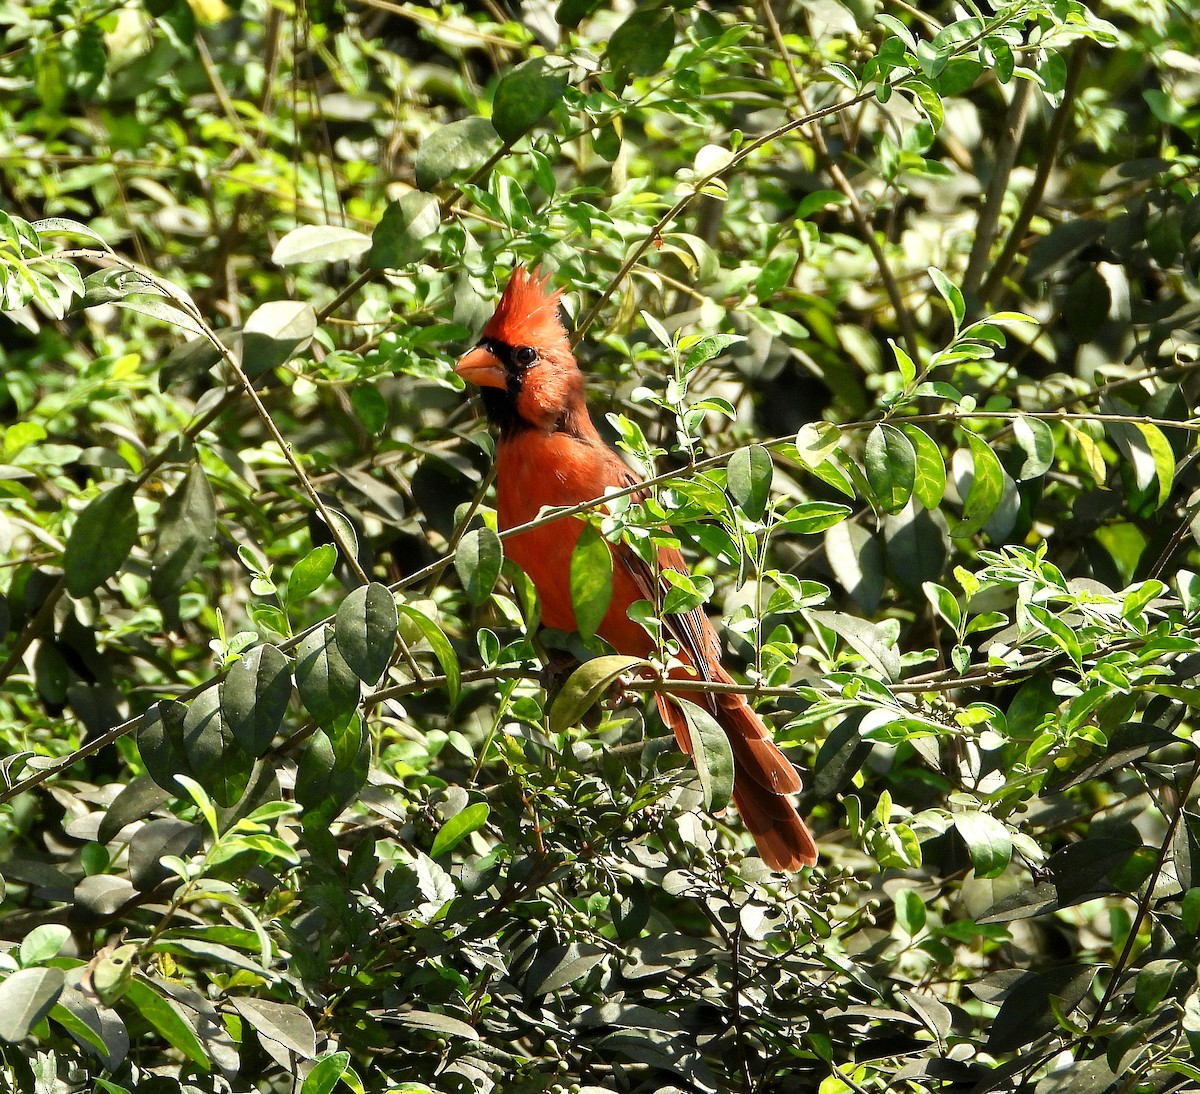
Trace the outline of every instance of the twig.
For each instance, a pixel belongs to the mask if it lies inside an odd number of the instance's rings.
[[[964,297],[977,298],[997,229],[1004,197],[1024,132],[1032,91],[1031,81],[1023,79],[1017,81],[1004,123],[991,178],[980,211],[971,252],[961,287]]]
[[[991,300],[1005,278],[1022,243],[1025,234],[1040,204],[1068,125],[1073,116],[1075,99],[1088,51],[1088,41],[1082,38],[1076,45],[1070,61],[1063,91],[1063,98],[1054,115],[1047,134],[1045,146],[1033,181],[1010,230],[1006,243],[979,291],[979,304],[985,304]]]
[[[806,130],[822,165],[846,199],[860,234],[870,249],[894,312],[908,353],[915,362],[920,358],[916,329],[910,312],[906,305],[898,282],[876,233],[853,185],[830,153],[824,134],[819,126],[813,125]],[[793,85],[800,108],[809,112],[808,100],[803,84],[795,67],[770,0],[761,0],[761,7]]]

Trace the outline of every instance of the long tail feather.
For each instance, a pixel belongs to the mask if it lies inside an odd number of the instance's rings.
[[[735,766],[733,800],[763,859],[773,870],[794,871],[817,862],[817,847],[812,836],[788,795],[800,791],[801,783],[796,770],[774,743],[766,726],[740,694],[717,695],[715,716],[730,740]],[[666,694],[658,693],[658,705],[665,722],[670,725],[681,747],[688,755],[692,755],[692,742],[682,711]],[[725,682],[731,679],[718,664],[714,674]]]

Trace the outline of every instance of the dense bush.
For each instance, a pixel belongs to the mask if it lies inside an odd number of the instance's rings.
[[[2,6],[0,424],[1,1053],[7,1086],[21,1090],[590,1091],[1195,1090],[1200,1039],[1196,674],[1200,661],[1196,417],[1200,33],[1186,7],[1162,0],[935,5],[839,0],[404,4],[37,0]],[[714,745],[701,783],[644,700],[657,685],[592,639],[540,632],[530,583],[504,558],[490,496],[493,442],[453,369],[517,263],[540,263],[566,295],[597,418],[654,485],[647,499],[587,509],[608,538],[676,536],[695,568],[673,603],[706,603],[720,620],[728,661],[806,776],[801,805],[823,849],[819,867],[792,877],[766,871],[737,819],[700,808],[726,761]]]

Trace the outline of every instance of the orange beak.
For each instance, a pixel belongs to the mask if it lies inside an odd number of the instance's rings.
[[[507,377],[502,364],[491,352],[481,346],[476,346],[460,359],[455,369],[456,373],[466,381],[482,387],[507,388]]]

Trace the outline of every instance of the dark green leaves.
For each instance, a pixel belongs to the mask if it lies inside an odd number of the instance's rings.
[[[454,564],[468,598],[472,603],[481,604],[489,597],[499,576],[503,560],[503,550],[499,536],[489,528],[481,527],[465,534],[461,539],[454,558]]]
[[[472,117],[453,122],[436,129],[423,141],[413,161],[417,185],[427,191],[455,172],[480,166],[496,147],[496,132],[491,123],[484,118]]]
[[[395,643],[399,619],[394,597],[385,585],[372,583],[353,590],[342,603],[336,615],[334,631],[338,649],[346,663],[365,685],[373,685],[379,681],[391,658]]]
[[[544,117],[561,99],[567,84],[567,74],[563,68],[552,68],[547,57],[536,57],[521,63],[504,74],[497,87],[493,103],[492,123],[497,133],[508,142],[515,141]]]
[[[119,570],[137,539],[138,519],[134,504],[134,485],[125,481],[94,497],[78,516],[67,543],[63,560],[68,591],[75,597],[86,596]]]
[[[640,7],[614,32],[608,44],[608,58],[618,85],[622,87],[635,77],[655,75],[663,68],[674,42],[674,19],[672,10],[665,5]]]
[[[320,726],[325,727],[353,711],[358,701],[360,688],[359,679],[342,656],[335,641],[333,628],[321,626],[301,640],[296,651],[295,679],[302,702]]]
[[[215,501],[207,476],[199,463],[194,463],[183,481],[163,503],[157,521],[156,541],[152,557],[151,595],[158,599],[176,593],[200,567],[204,554],[215,535],[216,525]]]
[[[410,191],[398,200],[390,203],[371,236],[371,246],[365,262],[370,269],[398,269],[413,263],[435,244],[433,237],[440,227],[441,217],[439,201],[431,195],[420,191]]]
[[[591,637],[603,620],[611,602],[613,587],[613,557],[608,542],[588,523],[583,529],[572,552],[570,567],[570,588],[577,628],[581,634]]]
[[[8,975],[0,984],[0,1040],[12,1043],[24,1040],[33,1028],[53,1007],[64,987],[65,975],[61,968],[24,968]]]
[[[233,737],[250,756],[259,757],[265,753],[282,726],[292,688],[290,665],[286,657],[275,647],[269,644],[262,644],[247,651],[231,668],[221,689],[222,716]]]
[[[681,699],[676,700],[685,717],[692,747],[691,753],[701,784],[705,809],[710,812],[719,812],[725,808],[732,796],[734,775],[734,759],[728,736],[710,712],[697,704]]]

